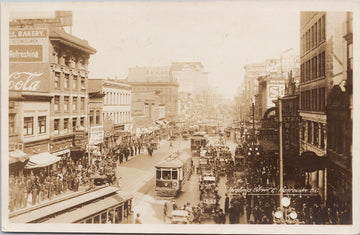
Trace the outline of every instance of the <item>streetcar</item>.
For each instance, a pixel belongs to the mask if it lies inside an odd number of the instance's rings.
[[[208,137],[206,133],[207,132],[196,132],[191,138],[191,152],[196,154],[199,155],[200,153],[201,148],[204,147],[208,144]]]
[[[189,179],[192,173],[193,162],[190,155],[184,152],[175,152],[169,156],[164,160],[161,161],[155,165],[156,171],[156,185],[155,189],[158,196],[176,196],[177,194],[185,183],[187,179]]]
[[[64,224],[71,223],[94,224],[129,224],[133,223],[132,196],[129,195],[119,190],[119,188],[112,186],[101,186],[93,189],[68,195],[58,200],[54,200],[37,206],[14,212],[9,215],[9,219],[10,223],[60,223]]]

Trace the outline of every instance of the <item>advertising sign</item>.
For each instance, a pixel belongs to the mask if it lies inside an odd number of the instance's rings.
[[[98,144],[103,143],[104,133],[103,127],[101,126],[94,126],[92,127],[91,128],[90,143],[93,144]]]
[[[41,45],[10,45],[9,50],[9,61],[12,62],[42,62],[43,60],[43,46]]]
[[[23,28],[21,29],[14,29],[10,30],[9,62],[14,63],[35,63],[48,62],[48,53],[49,48],[48,29],[41,28],[37,29],[35,28]]]
[[[9,78],[9,90],[18,91],[46,92],[50,92],[50,71],[49,64],[45,63],[38,63],[34,64],[30,63],[10,63],[9,69],[10,73]]]
[[[268,108],[272,107],[276,106],[275,105],[272,101],[277,99],[279,97],[283,97],[284,95],[285,85],[280,85],[280,84],[278,85],[268,85],[267,90],[267,102]]]

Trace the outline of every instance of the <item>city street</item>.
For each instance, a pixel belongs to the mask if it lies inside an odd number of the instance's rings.
[[[140,213],[141,215],[142,223],[149,224],[159,224],[170,223],[169,219],[165,218],[163,211],[165,201],[173,198],[162,197],[156,196],[155,187],[155,170],[154,165],[177,150],[182,151],[190,152],[190,141],[180,139],[173,142],[173,148],[169,148],[169,141],[162,141],[159,149],[154,152],[152,157],[142,154],[125,163],[118,167],[117,176],[123,178],[122,191],[127,192],[133,195],[133,208],[134,214]],[[188,203],[192,206],[197,206],[200,202],[199,175],[193,172],[191,178],[187,181],[179,194],[174,198],[178,206],[182,206]],[[226,177],[222,176],[219,183],[220,206],[223,210],[226,190]],[[233,156],[236,144],[230,141],[227,142]],[[218,141],[218,137],[209,137],[209,144],[214,144]],[[192,158],[196,167],[199,163],[199,157],[197,156]],[[246,217],[241,215],[240,222],[242,224],[246,224]],[[212,220],[203,221],[203,223],[214,223],[213,219]],[[227,223],[229,223],[228,216],[227,217]]]

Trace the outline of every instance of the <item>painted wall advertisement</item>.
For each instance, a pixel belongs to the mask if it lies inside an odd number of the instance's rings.
[[[48,63],[38,63],[34,64],[30,63],[10,63],[10,67],[9,84],[9,90],[17,91],[40,92],[50,92],[50,69]]]
[[[39,29],[33,28],[24,28],[20,29],[14,29],[10,30],[9,60],[9,90],[19,91],[42,92],[49,92],[50,88],[50,67],[48,61],[49,42],[48,35],[49,37],[48,29],[40,28]]]

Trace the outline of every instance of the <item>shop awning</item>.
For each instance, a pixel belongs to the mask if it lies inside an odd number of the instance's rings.
[[[48,152],[43,152],[43,153],[32,155],[29,160],[25,167],[26,169],[30,169],[48,166],[49,165],[51,165],[61,160],[61,157],[51,154]]]
[[[24,162],[29,159],[29,155],[20,150],[17,150],[9,152],[9,164],[15,163],[18,162]]]
[[[322,170],[328,167],[329,161],[327,157],[323,156],[322,157],[311,151],[305,151],[298,157],[286,158],[284,159],[284,163],[289,166],[300,169],[306,172],[313,172],[317,170]]]

